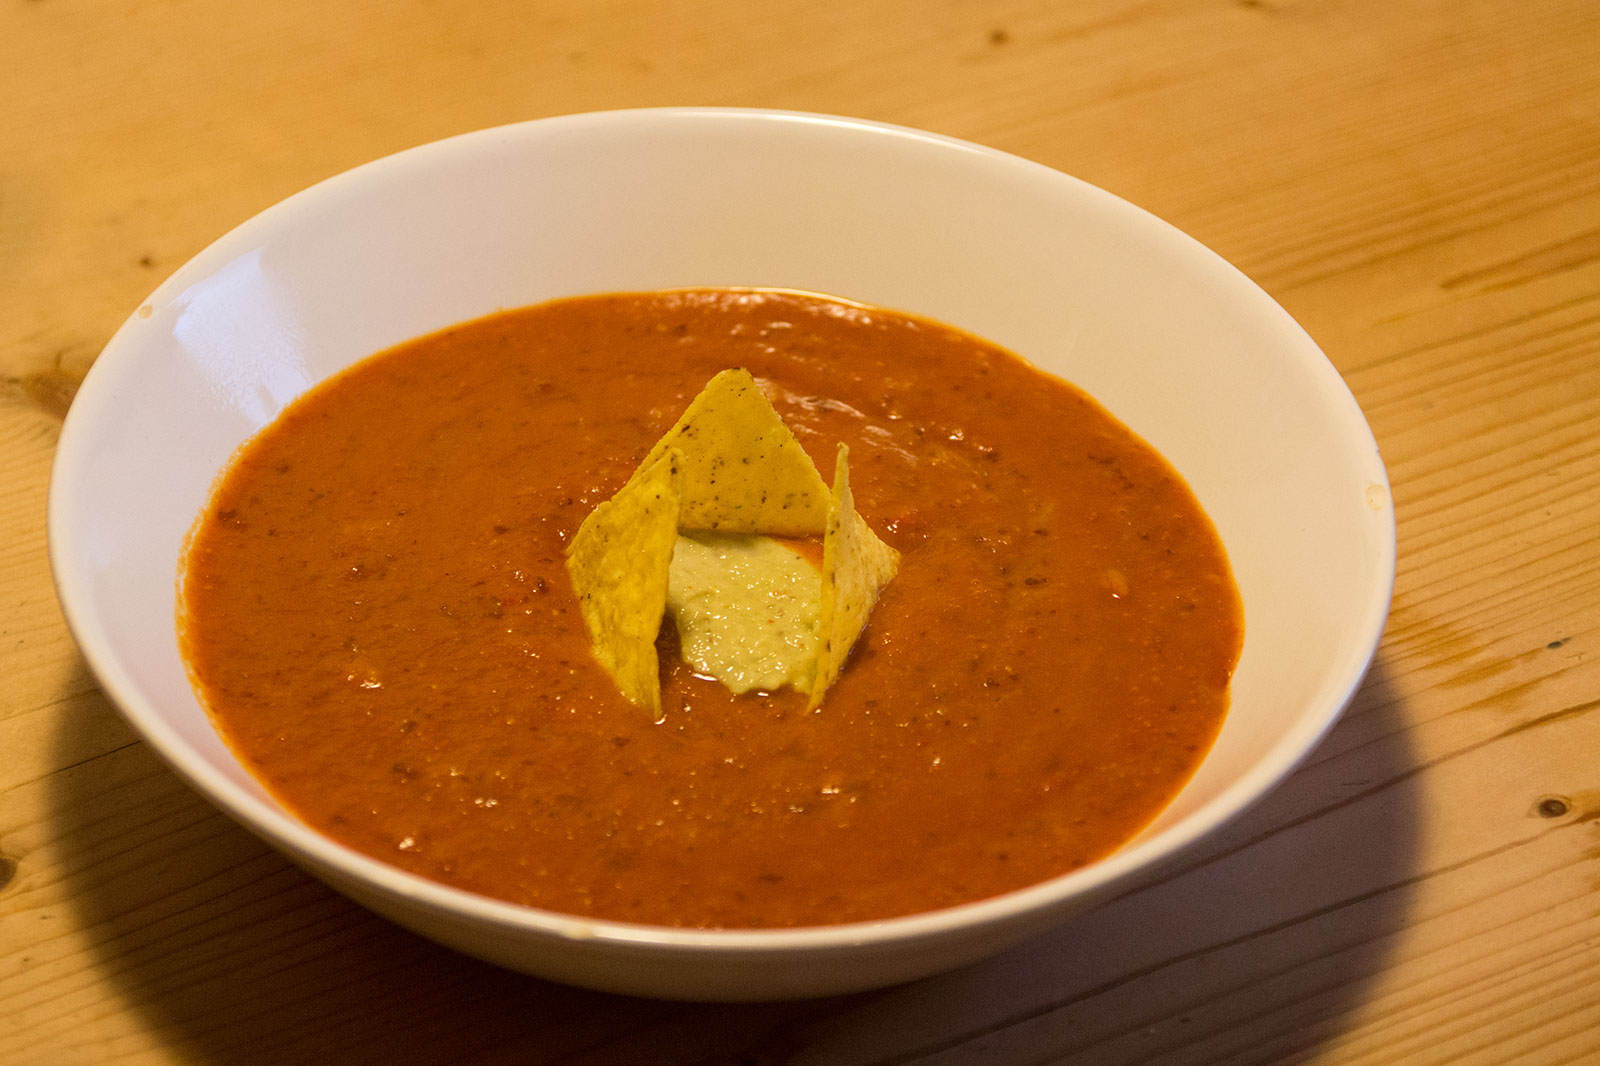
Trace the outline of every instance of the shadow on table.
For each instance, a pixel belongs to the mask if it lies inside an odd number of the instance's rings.
[[[1338,1036],[1385,963],[1406,916],[1418,807],[1401,715],[1385,677],[1375,671],[1345,718],[1307,766],[1215,840],[1185,857],[1161,879],[1011,951],[963,970],[884,992],[808,1002],[727,1006],[676,1004],[586,992],[506,972],[434,945],[362,910],[301,872],[195,795],[142,744],[134,743],[53,776],[56,846],[68,894],[93,942],[100,978],[138,1012],[174,1060],[226,1064],[559,1062],[860,1063],[1044,1060],[1102,1063],[1264,1061],[1306,1051]],[[83,733],[104,730],[115,709],[95,698],[62,728],[61,751],[79,751]]]
[[[1016,948],[957,972],[881,993],[867,1007],[846,1009],[812,1035],[831,1052],[815,1062],[1043,1062],[1099,1065],[1302,1061],[1350,1032],[1353,1018],[1388,967],[1410,913],[1418,862],[1420,790],[1402,707],[1382,667],[1376,667],[1339,724],[1299,770],[1256,806],[1147,884]],[[893,1046],[880,1046],[880,1018],[894,1018]]]

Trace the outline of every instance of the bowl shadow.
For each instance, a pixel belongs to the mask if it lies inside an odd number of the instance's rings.
[[[868,1007],[846,1007],[812,1038],[835,1047],[853,1046],[852,1055],[808,1058],[807,1062],[1038,1062],[1085,1064],[1164,1064],[1305,1061],[1346,1035],[1393,957],[1411,914],[1415,886],[1426,875],[1417,867],[1421,794],[1401,701],[1382,666],[1376,666],[1333,731],[1294,774],[1231,824],[1131,891],[1016,948],[954,973],[879,994]],[[894,1019],[891,1042],[868,1053],[886,1019]]]
[[[51,827],[68,903],[91,942],[95,975],[177,1061],[230,1064],[480,1062],[858,1063],[1032,1061],[1109,1063],[1268,1061],[1302,1054],[1338,1037],[1383,970],[1406,920],[1417,838],[1417,785],[1398,700],[1380,666],[1311,760],[1253,809],[1139,888],[1010,951],[956,972],[880,992],[804,1002],[732,1005],[670,1003],[573,989],[483,964],[404,931],[326,888],[206,803],[138,741],[51,776]],[[100,697],[79,702],[57,736],[58,752],[82,752],[85,735],[104,735],[117,710]]]

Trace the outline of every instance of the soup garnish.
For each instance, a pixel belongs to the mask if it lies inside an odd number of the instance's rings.
[[[737,693],[789,686],[808,693],[814,710],[842,668],[879,594],[898,566],[899,554],[882,542],[855,510],[849,486],[847,445],[839,444],[831,493],[803,448],[745,370],[732,368],[715,375],[617,494],[589,514],[567,548],[567,565],[597,657],[629,700],[659,714],[660,700],[656,643],[664,615],[673,616],[684,658]],[[772,535],[821,537],[820,575],[809,567],[803,554]]]

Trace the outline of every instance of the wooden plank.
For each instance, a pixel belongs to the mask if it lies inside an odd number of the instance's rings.
[[[0,627],[0,1062],[29,1064],[331,1061],[887,1063],[1575,1063],[1600,1060],[1600,838],[1600,373],[1600,9],[1588,1],[1302,0],[908,3],[902,0],[562,4],[409,0],[233,5],[191,0],[112,6],[67,0],[21,0],[0,16]],[[741,104],[849,113],[969,137],[1070,171],[1143,205],[1204,240],[1263,284],[1317,337],[1364,407],[1391,469],[1402,550],[1394,612],[1374,672],[1333,734],[1277,792],[1148,886],[996,958],[907,987],[812,1004],[675,1006],[572,990],[481,965],[395,929],[314,882],[196,797],[124,725],[87,675],[53,603],[42,516],[57,422],[74,385],[114,330],[164,275],[230,227],[309,183],[390,151],[475,128],[560,112],[672,103]]]

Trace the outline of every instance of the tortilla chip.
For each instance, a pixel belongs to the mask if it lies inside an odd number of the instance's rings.
[[[879,539],[855,509],[848,479],[848,448],[842,443],[838,447],[834,480],[825,532],[817,668],[807,709],[817,709],[826,691],[838,677],[883,588],[898,570],[899,553]]]
[[[596,656],[631,702],[661,715],[659,665],[655,644],[668,603],[673,558],[682,530],[766,536],[823,536],[823,562],[814,615],[810,604],[795,600],[805,632],[790,632],[792,618],[774,631],[804,656],[806,643],[815,648],[814,663],[797,661],[789,651],[774,657],[760,641],[752,642],[750,618],[727,624],[692,620],[693,653],[717,667],[713,674],[736,690],[782,683],[810,693],[809,709],[815,709],[842,670],[881,591],[897,570],[900,555],[877,537],[854,508],[848,481],[848,448],[839,445],[832,491],[747,371],[738,369],[716,374],[619,492],[589,515],[567,548],[567,563]],[[685,598],[705,595],[716,601],[706,616],[723,613],[722,578],[700,574],[679,590]],[[757,595],[739,610],[771,610]],[[756,619],[755,631],[775,620]]]
[[[621,491],[592,511],[579,528],[566,550],[567,564],[596,656],[629,700],[659,716],[661,709],[658,659],[655,644],[665,608],[672,555],[677,540],[684,480],[683,457],[676,449],[667,448],[651,464],[641,468]]]
[[[781,535],[813,535],[822,530],[828,517],[829,492],[815,465],[765,397],[747,369],[729,369],[715,375],[640,465],[643,472],[671,448],[682,452],[685,494],[679,520],[680,528]]]

